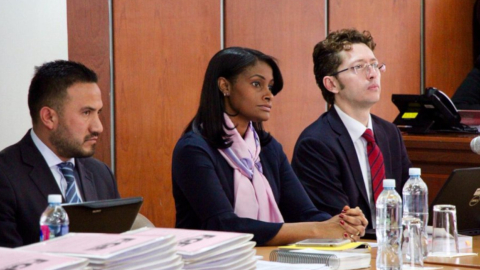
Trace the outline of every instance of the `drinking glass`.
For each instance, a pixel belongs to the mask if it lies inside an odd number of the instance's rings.
[[[442,256],[442,255],[446,256],[453,255],[459,253],[458,238],[456,216],[456,207],[453,205],[435,205],[433,208],[433,217],[432,248],[432,255]]]
[[[423,267],[423,259],[422,236],[422,232],[423,222],[418,218],[408,216],[403,218],[402,219],[402,228],[403,226],[402,240],[403,268],[419,268]]]

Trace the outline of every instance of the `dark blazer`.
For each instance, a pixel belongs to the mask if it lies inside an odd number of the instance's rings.
[[[312,200],[319,210],[324,210],[332,215],[340,213],[345,204],[351,207],[359,206],[369,221],[369,228],[371,228],[371,213],[365,185],[360,166],[354,146],[350,136],[334,107],[332,108],[304,130],[296,143],[292,160],[292,167]],[[396,179],[396,189],[400,196],[404,184],[408,179],[408,170],[411,166],[401,134],[396,126],[378,117],[371,115],[374,134],[377,143],[383,154],[386,174],[386,178]]]
[[[458,109],[467,110],[480,110],[480,56],[479,56],[474,67],[465,78],[457,89],[452,98],[453,102]]]
[[[0,152],[0,246],[15,247],[33,243],[39,241],[39,224],[40,216],[47,206],[49,194],[62,194],[45,160],[33,142],[29,131],[18,143],[8,147]],[[116,181],[110,169],[103,163],[93,158],[75,158],[77,172],[80,178],[77,182],[83,201],[90,201],[119,198]]]
[[[199,135],[193,132],[187,132],[178,142],[173,153],[172,169],[173,191],[176,208],[176,227],[180,228],[231,231],[254,234],[254,240],[259,245],[263,245],[275,236],[283,224],[266,222],[247,218],[240,218],[234,212],[234,189],[233,170],[218,150],[210,145]],[[326,213],[319,211],[313,204],[293,172],[280,144],[273,138],[268,144],[262,147],[260,155],[263,172],[271,187],[276,201],[285,222],[323,221],[332,217]]]

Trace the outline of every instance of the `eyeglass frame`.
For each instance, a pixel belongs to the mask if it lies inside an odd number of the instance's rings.
[[[355,65],[333,73],[328,76],[335,76],[339,74],[348,70],[352,70],[356,75],[360,73],[357,72],[358,66],[362,66],[364,67],[359,69],[362,70],[363,70],[368,66],[370,66],[371,69],[375,69],[380,72],[384,72],[386,68],[386,64],[384,63],[364,63],[366,64],[356,65]],[[377,65],[377,68],[373,67],[373,65]],[[370,70],[369,68],[368,71]]]

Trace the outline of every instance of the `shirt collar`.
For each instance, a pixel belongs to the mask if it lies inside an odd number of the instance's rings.
[[[48,167],[52,167],[64,162],[46,145],[42,142],[40,138],[36,135],[33,129],[32,128],[30,133],[33,141],[35,145],[42,155],[47,163]],[[68,162],[72,162],[75,166],[75,160],[76,159],[72,158],[67,161]]]
[[[371,121],[371,116],[369,113],[369,117],[367,127],[366,127],[361,123],[345,113],[335,104],[334,103],[334,107],[343,123],[345,126],[353,142],[357,141],[358,139],[362,137],[363,134],[367,128],[371,129],[373,132],[372,119]]]

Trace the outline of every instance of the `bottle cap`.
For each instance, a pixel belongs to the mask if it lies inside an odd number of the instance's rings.
[[[421,175],[421,169],[419,168],[409,168],[409,175],[412,176]]]
[[[396,184],[394,179],[385,179],[383,182],[383,187],[386,188],[386,187],[393,188],[391,187],[395,188]]]
[[[62,201],[62,195],[56,194],[51,194],[49,195],[48,196],[48,203],[61,203]]]

